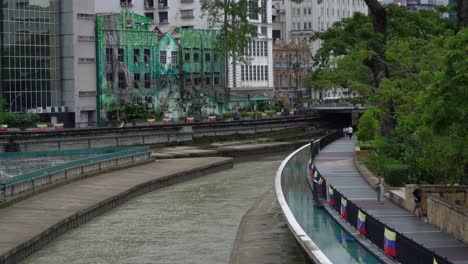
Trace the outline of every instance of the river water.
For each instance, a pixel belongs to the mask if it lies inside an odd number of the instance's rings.
[[[287,154],[278,154],[264,157],[253,157],[237,162],[232,169],[209,175],[184,183],[172,186],[138,197],[119,207],[61,236],[42,249],[25,260],[25,263],[49,264],[54,263],[193,263],[215,264],[227,263],[237,232],[241,218],[253,203],[266,191],[271,189],[274,184],[275,172]]]

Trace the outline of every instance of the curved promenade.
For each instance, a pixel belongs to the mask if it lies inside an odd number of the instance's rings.
[[[397,232],[396,243],[396,259],[403,263],[432,263],[435,254],[437,263],[468,263],[468,245],[467,245],[440,231],[431,225],[414,216],[406,210],[399,207],[386,199],[383,204],[378,203],[375,190],[368,185],[359,173],[353,162],[354,154],[355,140],[342,138],[325,147],[315,158],[315,165],[319,172],[326,180],[328,186],[332,186],[334,190],[334,209],[340,208],[341,195],[347,199],[349,208],[351,204],[367,214],[369,220],[373,219],[372,222],[365,221],[368,229],[368,238],[376,241],[377,246],[383,248],[384,233],[383,226],[384,225]],[[348,211],[348,219],[351,217]],[[371,230],[373,238],[371,238]]]
[[[0,209],[0,263],[16,263],[27,256],[38,250],[54,238],[70,229],[74,228],[138,195],[179,182],[232,167],[233,163],[232,158],[211,157],[209,158],[169,159],[162,161],[157,161],[144,165],[108,173],[74,182],[49,191],[31,197],[6,208]]]

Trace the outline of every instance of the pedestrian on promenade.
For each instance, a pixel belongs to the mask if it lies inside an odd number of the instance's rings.
[[[349,126],[347,132],[349,136],[350,140],[351,140],[353,134],[353,130],[352,126]]]
[[[417,185],[413,192],[412,193],[414,200],[415,205],[414,208],[413,212],[417,217],[421,217],[423,216],[421,207],[422,193],[421,187],[420,184],[417,184]]]
[[[378,202],[382,204],[384,203],[384,180],[380,175],[376,176],[378,177],[377,186],[376,185],[377,198]]]
[[[343,130],[343,136],[346,137],[348,133],[348,127],[344,127]]]

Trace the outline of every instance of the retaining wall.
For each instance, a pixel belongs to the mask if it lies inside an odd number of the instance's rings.
[[[64,233],[118,206],[135,197],[173,184],[182,182],[208,174],[234,167],[233,166],[233,160],[230,159],[207,166],[197,168],[183,172],[170,175],[140,184],[126,191],[112,197],[103,200],[99,203],[94,205],[71,216],[50,227],[39,235],[9,251],[0,256],[0,264],[11,264],[16,263],[37,251],[55,238]]]
[[[468,243],[468,209],[465,207],[456,204],[434,194],[429,194],[427,197],[427,218],[429,223],[435,225],[441,230],[452,235],[456,238],[463,241],[463,242]]]
[[[61,170],[53,173],[47,174],[4,186],[2,192],[3,199],[11,199],[18,195],[31,190],[33,192],[44,187],[63,181],[70,181],[88,174],[106,170],[120,166],[130,165],[145,162],[151,159],[151,151],[136,153],[121,157],[117,157],[84,164]]]

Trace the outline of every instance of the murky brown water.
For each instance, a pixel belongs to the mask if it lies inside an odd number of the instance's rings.
[[[187,182],[156,191],[137,198],[77,228],[56,239],[44,248],[27,259],[24,263],[169,263],[193,263],[214,264],[227,263],[241,218],[248,209],[263,192],[272,188],[276,171],[286,154],[278,154],[273,156],[248,158],[236,164],[233,169],[206,176]]]

